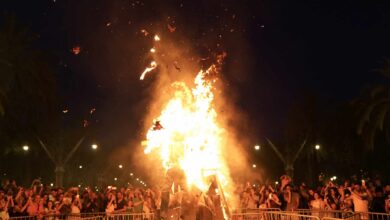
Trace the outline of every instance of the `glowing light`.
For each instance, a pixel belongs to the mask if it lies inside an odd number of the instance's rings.
[[[81,51],[81,47],[79,46],[75,46],[72,48],[72,52],[74,55],[78,55]]]
[[[130,176],[133,176],[135,174],[131,173],[130,172]]]
[[[155,53],[156,51],[156,49],[155,48],[151,48],[150,51],[151,53]]]
[[[157,67],[157,63],[154,61],[153,60],[150,64],[150,66],[146,68],[143,72],[140,77],[140,80],[143,80],[147,73],[151,72],[153,70]]]
[[[318,145],[315,145],[315,149],[318,150],[320,149],[320,145],[316,144]]]
[[[52,183],[50,183],[50,186],[53,187],[55,185]]]
[[[278,185],[280,183],[277,181],[275,181],[275,185]]]
[[[253,164],[252,167],[255,168],[258,166],[255,164]]]
[[[98,145],[96,144],[92,144],[91,147],[94,151],[95,150],[98,148]]]
[[[123,167],[122,163],[121,165],[120,163],[118,166],[119,169],[122,169]]]
[[[146,137],[144,154],[155,153],[160,157],[162,165],[166,170],[176,167],[184,171],[188,187],[194,186],[202,191],[207,191],[210,183],[210,177],[215,176],[219,181],[222,188],[228,185],[230,178],[227,162],[222,155],[224,151],[224,134],[225,130],[221,127],[217,119],[217,112],[213,106],[214,97],[213,88],[216,79],[209,76],[216,76],[219,72],[219,65],[212,65],[205,71],[201,70],[194,79],[194,88],[189,87],[186,83],[177,81],[171,84],[174,92],[162,110],[160,115],[156,117],[154,125],[148,131]],[[218,64],[223,63],[219,59]]]
[[[29,146],[25,145],[21,148],[25,151],[28,151],[29,150]]]
[[[157,35],[155,35],[154,38],[155,41],[160,41],[160,37]]]
[[[114,181],[117,181],[119,179],[116,177],[115,176]]]
[[[82,169],[84,167],[81,165],[79,165],[79,169]]]
[[[254,148],[256,151],[260,150],[260,146],[259,145],[255,145]]]

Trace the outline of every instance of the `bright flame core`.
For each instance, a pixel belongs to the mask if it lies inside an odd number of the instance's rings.
[[[217,113],[213,107],[214,96],[213,91],[213,85],[216,80],[211,78],[219,71],[216,65],[212,65],[208,70],[199,72],[194,81],[195,86],[192,89],[183,82],[176,82],[172,84],[174,93],[163,109],[160,116],[155,120],[159,127],[154,126],[148,130],[145,151],[145,155],[155,151],[159,154],[162,164],[166,171],[174,167],[180,168],[185,174],[188,187],[196,187],[203,191],[207,191],[210,185],[209,176],[215,175],[222,186],[226,185],[230,177],[226,162],[222,155],[223,147],[222,141],[224,130],[219,124],[217,120]]]

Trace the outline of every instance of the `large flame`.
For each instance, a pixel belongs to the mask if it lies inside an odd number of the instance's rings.
[[[217,176],[221,185],[226,185],[229,179],[229,172],[227,164],[222,155],[223,148],[222,141],[224,130],[219,124],[217,120],[217,113],[213,106],[214,97],[213,90],[213,85],[216,79],[213,77],[219,72],[220,59],[217,65],[212,65],[207,71],[200,71],[197,75],[194,81],[194,87],[192,88],[183,82],[176,82],[172,84],[174,93],[161,112],[161,115],[155,118],[158,126],[155,125],[148,130],[145,143],[146,145],[144,152],[147,154],[155,150],[161,159],[163,167],[167,170],[173,167],[177,167],[183,170],[185,174],[188,187],[194,186],[203,191],[208,190],[210,184],[208,177],[212,175]]]

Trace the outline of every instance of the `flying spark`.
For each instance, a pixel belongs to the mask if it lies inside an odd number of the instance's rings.
[[[153,60],[150,64],[150,66],[146,68],[143,72],[140,77],[140,80],[144,80],[144,78],[146,75],[148,73],[153,70],[157,67],[157,63],[154,61]]]

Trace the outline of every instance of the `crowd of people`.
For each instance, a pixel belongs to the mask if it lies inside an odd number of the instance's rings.
[[[159,196],[153,191],[149,189],[129,187],[125,187],[117,188],[112,186],[108,186],[103,190],[92,189],[88,187],[81,189],[78,187],[71,187],[67,189],[60,187],[51,187],[43,185],[38,179],[33,181],[32,186],[27,188],[17,185],[15,181],[5,180],[0,189],[0,219],[5,220],[11,217],[30,216],[36,216],[38,220],[45,216],[60,216],[67,215],[75,217],[80,216],[81,213],[113,213],[117,212],[140,213],[146,216],[154,211],[158,205]]]
[[[5,220],[11,217],[26,216],[35,216],[39,219],[44,216],[57,215],[71,215],[80,216],[80,213],[139,213],[143,215],[151,213],[158,213],[162,203],[162,191],[155,189],[138,188],[130,186],[117,188],[112,186],[106,187],[102,190],[88,188],[71,187],[66,189],[59,187],[49,187],[41,184],[40,180],[34,180],[31,187],[18,186],[15,181],[4,180],[0,189],[0,219]],[[313,188],[309,188],[303,183],[295,186],[288,175],[282,176],[278,185],[263,185],[257,186],[250,183],[237,187],[236,194],[241,200],[237,211],[244,211],[250,209],[279,209],[285,211],[292,211],[309,209],[313,212],[319,212],[323,210],[336,210],[356,212],[371,212],[390,213],[390,185],[383,186],[380,180],[353,182],[347,180],[341,185],[330,181]]]
[[[367,212],[390,213],[390,185],[383,186],[382,182],[378,179],[374,180],[366,180],[354,181],[346,180],[341,184],[337,184],[333,181],[329,180],[320,182],[317,187],[308,188],[305,183],[294,185],[289,176],[285,175],[281,177],[281,183],[279,187],[272,187],[271,185],[255,186],[248,183],[240,188],[241,209],[268,208],[273,208],[285,211],[292,211],[309,209],[318,212],[328,210],[332,211],[361,212]]]

